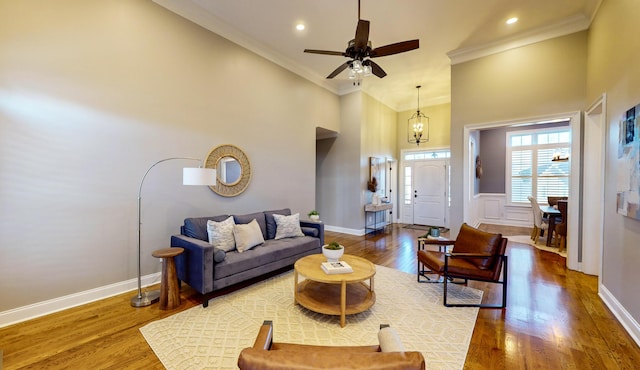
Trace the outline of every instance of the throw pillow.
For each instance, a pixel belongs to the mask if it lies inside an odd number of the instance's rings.
[[[301,230],[300,226],[299,217],[299,213],[288,216],[276,214],[272,214],[277,225],[276,232],[274,239],[279,239],[291,237],[304,236]]]
[[[236,224],[247,224],[255,219],[259,226],[264,239],[268,239],[267,234],[267,230],[265,214],[264,212],[258,212],[254,213],[241,215],[234,215],[234,219]]]
[[[233,234],[235,237],[237,251],[241,253],[265,242],[258,222],[255,219],[247,224],[238,224],[233,226]]]
[[[287,216],[291,215],[290,209],[286,208],[285,209],[266,211],[263,213],[265,214],[266,226],[267,235],[265,239],[274,239],[275,237],[277,226],[273,216],[275,214],[285,215]]]
[[[225,221],[218,222],[211,220],[207,221],[207,228],[209,243],[213,246],[227,252],[232,251],[235,247],[235,241],[233,233],[233,226],[235,225],[234,218],[230,216]]]
[[[404,352],[405,350],[403,345],[400,339],[395,330],[391,327],[385,327],[381,328],[378,334],[380,347],[382,352]]]
[[[208,217],[186,218],[184,221],[184,225],[181,229],[181,233],[186,236],[198,239],[204,241],[208,241],[207,224],[207,220],[212,220],[218,222],[223,221],[229,217],[229,215],[220,215],[218,216]]]

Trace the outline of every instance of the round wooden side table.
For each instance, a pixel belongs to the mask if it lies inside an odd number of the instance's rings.
[[[159,308],[162,310],[168,310],[176,308],[180,305],[180,292],[176,270],[174,257],[184,252],[184,248],[166,248],[157,250],[152,253],[152,256],[164,259],[162,270],[160,296],[160,304]]]

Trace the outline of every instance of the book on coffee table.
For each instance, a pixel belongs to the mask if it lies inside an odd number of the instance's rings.
[[[330,274],[337,274],[352,273],[353,271],[352,267],[344,261],[338,261],[334,262],[322,262],[321,267],[325,273]]]

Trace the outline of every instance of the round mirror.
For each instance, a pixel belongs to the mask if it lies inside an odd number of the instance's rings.
[[[225,185],[232,185],[237,182],[241,179],[242,169],[239,162],[236,158],[229,156],[224,157],[220,158],[216,167],[217,173],[217,181],[219,181]]]
[[[221,145],[212,149],[207,156],[205,160],[205,168],[215,168],[217,178],[216,185],[210,186],[211,190],[220,195],[228,197],[239,195],[247,188],[251,178],[251,168],[250,163],[245,153],[239,148],[233,145]]]

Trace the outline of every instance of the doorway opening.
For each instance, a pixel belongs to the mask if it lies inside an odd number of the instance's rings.
[[[477,137],[477,133],[481,130],[493,128],[515,127],[553,122],[561,120],[569,120],[571,146],[568,153],[569,159],[569,171],[571,180],[569,184],[569,197],[576,200],[568,204],[568,214],[576,217],[568,217],[567,248],[567,267],[574,270],[578,270],[578,252],[580,244],[580,238],[579,226],[581,222],[580,211],[582,200],[580,183],[581,151],[581,112],[574,112],[560,114],[498,122],[465,125],[464,129],[463,164],[463,188],[465,193],[474,194],[474,196],[463,198],[463,221],[473,225],[480,223],[486,214],[511,220],[511,224],[515,226],[521,225],[530,227],[531,209],[514,205],[507,205],[506,192],[486,202],[482,198],[483,194],[474,192],[475,178],[470,168],[476,164],[471,161],[470,144],[471,137]],[[487,162],[483,161],[484,176],[487,176]],[[482,150],[482,144],[476,140],[477,150]],[[486,209],[482,207],[485,203],[491,206]],[[502,167],[501,171],[506,171],[506,167]]]

